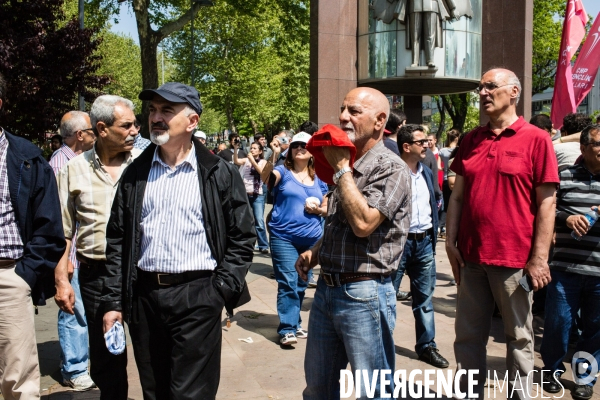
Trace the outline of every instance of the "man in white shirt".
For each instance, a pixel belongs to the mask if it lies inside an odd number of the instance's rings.
[[[439,352],[434,341],[435,335],[434,309],[432,300],[436,282],[435,249],[438,220],[437,205],[434,192],[432,171],[421,162],[425,157],[429,143],[421,125],[408,124],[401,127],[398,133],[398,144],[402,160],[406,162],[409,168],[412,182],[412,213],[408,236],[398,270],[393,277],[396,293],[404,271],[408,274],[411,283],[412,303],[417,342],[415,350],[420,360],[439,368],[447,368],[449,363]]]

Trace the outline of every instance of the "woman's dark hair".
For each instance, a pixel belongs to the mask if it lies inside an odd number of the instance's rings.
[[[406,119],[405,113],[398,109],[392,109],[388,118],[385,129],[386,129],[392,133],[397,133],[398,129]]]
[[[456,155],[458,151],[460,145],[463,139],[466,135],[465,134],[461,134],[458,139],[458,142],[456,146],[452,151],[449,157],[449,160],[454,158]]]
[[[288,170],[292,171],[294,168],[294,162],[292,154],[293,148],[292,150],[291,145],[286,155],[284,165]],[[314,164],[314,158],[311,154],[311,157],[308,163],[308,168],[309,176],[314,180],[315,173]]]
[[[259,159],[264,159],[264,147],[257,141],[256,141],[252,143],[250,147],[254,145],[256,145],[260,148],[258,149],[262,152],[259,155]]]
[[[447,132],[448,144],[452,143],[453,142],[463,134],[457,129],[452,129]]]

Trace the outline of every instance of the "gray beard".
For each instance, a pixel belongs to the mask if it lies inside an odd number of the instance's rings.
[[[159,146],[166,144],[169,140],[170,136],[168,132],[160,133],[162,134],[157,134],[154,132],[150,132],[150,140],[155,144]]]

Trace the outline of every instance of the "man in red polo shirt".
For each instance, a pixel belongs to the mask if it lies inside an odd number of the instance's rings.
[[[495,301],[502,315],[507,346],[507,367],[510,383],[521,398],[529,398],[531,393],[531,378],[527,384],[527,374],[534,369],[534,349],[531,308],[532,294],[521,287],[518,282],[525,274],[529,275],[533,291],[548,285],[551,279],[547,261],[554,226],[555,208],[555,193],[558,182],[557,164],[550,138],[546,132],[524,121],[515,111],[521,92],[520,82],[513,72],[503,69],[492,69],[484,74],[478,88],[482,109],[490,119],[489,124],[471,131],[463,140],[451,168],[457,175],[447,214],[447,234],[446,249],[458,287],[454,350],[459,369],[479,370],[476,392],[483,398],[486,375],[486,349]],[[467,382],[463,379],[460,390],[465,391]]]

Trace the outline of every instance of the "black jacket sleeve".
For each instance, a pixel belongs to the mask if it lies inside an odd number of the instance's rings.
[[[19,199],[20,207],[24,206],[28,207],[25,225],[21,224],[28,231],[25,235],[23,255],[16,267],[16,273],[26,281],[32,289],[32,299],[35,304],[45,305],[45,299],[53,295],[54,291],[54,283],[53,270],[64,253],[66,246],[62,224],[62,220],[56,179],[52,170],[42,158],[32,160],[31,168],[36,168],[35,181],[31,182],[29,199]]]
[[[225,233],[226,239],[223,260],[217,267],[215,271],[216,275],[214,280],[215,286],[225,300],[226,309],[230,310],[238,304],[243,292],[248,289],[245,286],[245,277],[252,262],[254,245],[256,238],[253,213],[249,204],[244,184],[240,174],[231,164],[226,164],[230,182],[228,198],[223,203],[223,214],[225,222]]]
[[[105,312],[112,311],[122,311],[123,255],[125,237],[124,220],[124,187],[132,185],[122,179],[115,194],[111,210],[111,214],[107,225],[106,236],[107,247],[106,248],[106,270],[101,298],[103,302]],[[127,171],[127,170],[123,174],[124,179]]]

